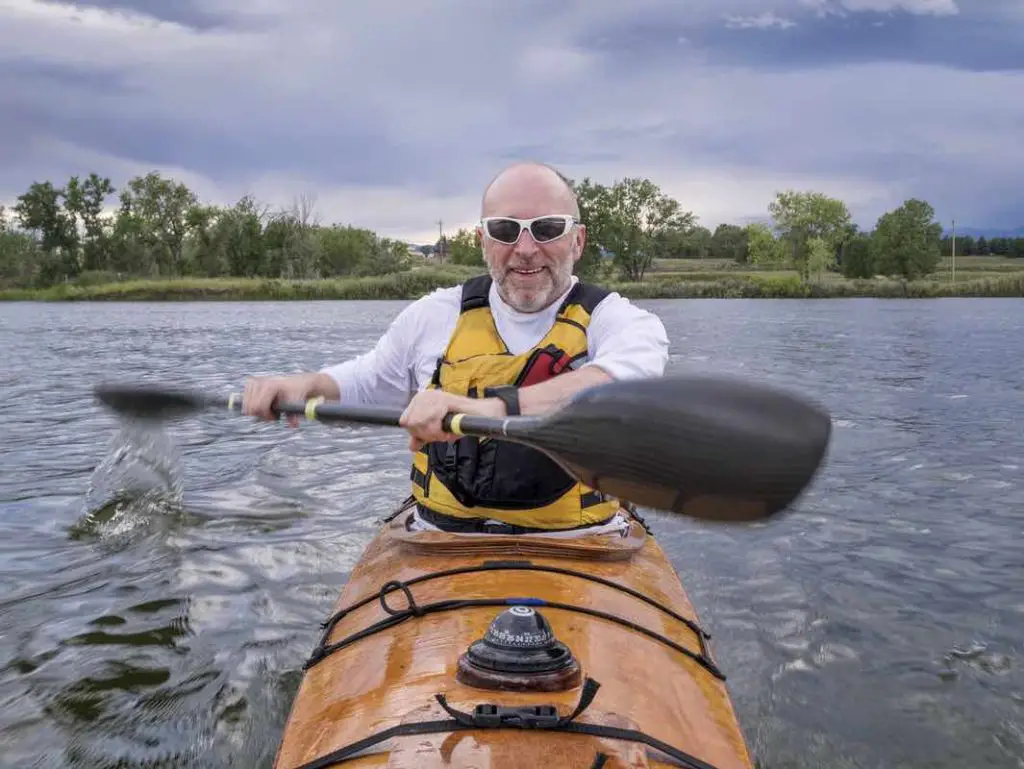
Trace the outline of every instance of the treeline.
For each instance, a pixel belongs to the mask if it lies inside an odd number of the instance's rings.
[[[955,256],[991,256],[1015,258],[1024,258],[1024,237],[995,237],[987,238],[983,236],[978,237],[955,235]],[[947,235],[942,238],[942,255],[947,257],[953,255],[954,238]]]
[[[66,281],[113,281],[144,277],[260,277],[310,279],[332,276],[364,276],[388,274],[405,269],[410,255],[406,243],[384,238],[365,228],[318,224],[313,199],[303,196],[286,209],[274,211],[247,196],[228,208],[203,203],[187,186],[154,172],[131,179],[118,194],[116,210],[110,215],[107,200],[117,192],[109,179],[91,173],[84,181],[74,176],[61,188],[48,181],[33,183],[8,212],[0,206],[0,284],[12,287],[44,287]]]
[[[952,247],[929,202],[911,198],[879,217],[871,231],[863,231],[853,222],[850,210],[844,201],[813,191],[779,191],[767,207],[768,220],[744,225],[720,224],[713,232],[697,223],[697,217],[646,179],[627,178],[607,187],[587,179],[575,185],[591,238],[590,248],[606,258],[609,251],[622,279],[640,282],[656,258],[725,258],[739,263],[795,270],[805,283],[816,279],[828,272],[837,272],[848,278],[896,277],[911,281],[932,274]],[[1024,258],[1024,238],[957,239],[957,254],[987,253]]]
[[[8,211],[0,207],[0,287],[41,288],[64,282],[104,282],[141,278],[196,277],[249,277],[303,279],[382,275],[404,271],[432,256],[445,263],[482,265],[482,255],[472,230],[462,230],[421,247],[382,237],[368,229],[339,224],[321,225],[313,198],[301,197],[286,209],[274,210],[246,196],[230,207],[205,204],[185,185],[154,172],[131,179],[118,191],[109,179],[93,173],[84,179],[74,175],[60,188],[49,181],[33,183]],[[589,236],[587,248],[577,270],[586,276],[601,273],[632,282],[642,282],[656,258],[712,258],[795,270],[804,282],[834,271],[855,279],[884,275],[913,279],[931,274],[951,246],[927,201],[910,200],[879,218],[873,230],[860,232],[844,202],[813,191],[780,191],[767,207],[767,221],[743,225],[721,224],[712,232],[649,179],[627,178],[606,186],[587,178],[574,183]],[[1024,258],[1024,238],[956,238],[957,255],[998,255]]]

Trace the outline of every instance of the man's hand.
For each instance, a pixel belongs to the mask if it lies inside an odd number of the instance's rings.
[[[441,424],[444,417],[450,413],[461,413],[479,416],[500,417],[505,416],[505,405],[499,398],[480,399],[464,397],[438,390],[424,390],[416,394],[411,400],[400,418],[399,424],[410,432],[409,449],[416,452],[426,443],[438,441],[453,441],[461,437],[444,431]]]
[[[272,409],[276,401],[294,401],[303,402],[311,397],[322,396],[331,400],[337,400],[340,396],[336,383],[329,377],[321,373],[311,373],[285,376],[255,377],[247,379],[243,395],[242,414],[259,417],[265,420],[274,420],[278,417]],[[290,427],[297,427],[301,418],[297,415],[290,414],[285,416]]]
[[[415,452],[427,442],[457,440],[459,436],[444,432],[441,427],[441,421],[448,413],[458,413],[499,418],[507,416],[505,404],[500,398],[471,398],[431,389],[419,392],[411,400],[400,419],[400,425],[408,429],[411,435],[409,447]],[[562,406],[580,390],[613,381],[608,374],[596,366],[588,366],[579,370],[557,376],[550,380],[524,388],[519,391],[520,410],[522,415],[533,415],[546,413]]]

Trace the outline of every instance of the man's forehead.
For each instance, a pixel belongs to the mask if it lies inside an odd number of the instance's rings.
[[[482,202],[483,215],[527,215],[531,211],[538,213],[577,213],[577,207],[574,194],[566,181],[552,168],[538,164],[524,164],[508,168],[498,174],[485,190]]]

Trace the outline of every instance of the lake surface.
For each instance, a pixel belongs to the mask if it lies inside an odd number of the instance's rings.
[[[246,375],[311,369],[367,350],[405,302],[0,305],[0,745],[0,767],[253,767],[269,765],[305,660],[348,572],[384,514],[408,491],[406,437],[399,430],[306,425],[296,430],[218,414],[178,422],[164,433],[129,433],[91,401],[90,386],[104,377],[138,377],[178,385],[240,390]],[[800,388],[828,405],[837,422],[828,468],[792,514],[766,525],[730,529],[652,513],[648,517],[710,632],[751,746],[763,769],[806,767],[1024,767],[1024,302],[1019,300],[674,301],[642,302],[662,315],[672,342],[673,366],[741,373]]]

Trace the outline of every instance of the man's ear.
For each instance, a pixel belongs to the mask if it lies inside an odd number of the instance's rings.
[[[576,239],[577,243],[577,252],[574,259],[574,262],[579,260],[582,256],[586,245],[587,237],[586,225],[579,223],[577,227]]]

